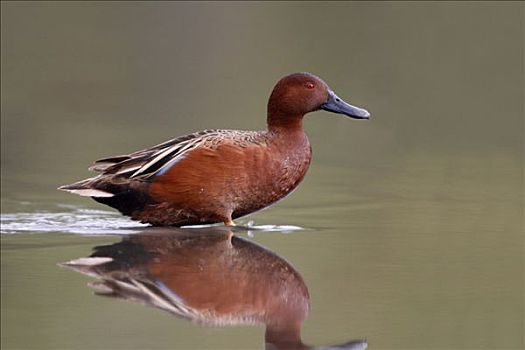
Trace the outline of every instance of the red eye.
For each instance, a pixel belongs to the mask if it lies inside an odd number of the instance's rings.
[[[305,85],[306,88],[310,89],[314,89],[315,85],[313,83],[309,82],[308,81]]]

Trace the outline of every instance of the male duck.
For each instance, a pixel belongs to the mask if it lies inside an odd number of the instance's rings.
[[[207,130],[179,137],[147,149],[124,155],[99,160],[89,169],[101,173],[97,176],[58,188],[87,197],[117,209],[122,213],[136,220],[158,226],[179,226],[222,222],[226,225],[233,226],[233,220],[266,207],[289,194],[303,179],[311,161],[311,147],[302,126],[303,115],[321,109],[359,119],[368,119],[370,115],[366,110],[350,105],[338,97],[320,78],[308,73],[295,73],[283,77],[275,86],[269,99],[267,113],[268,131]]]

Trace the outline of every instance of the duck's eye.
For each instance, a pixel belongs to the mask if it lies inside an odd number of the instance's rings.
[[[308,81],[305,85],[306,88],[309,89],[314,89],[315,85],[313,83],[309,82]]]

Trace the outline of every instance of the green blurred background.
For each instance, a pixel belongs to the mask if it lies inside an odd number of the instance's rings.
[[[322,77],[340,97],[373,113],[371,121],[355,121],[322,112],[311,113],[304,123],[315,153],[312,168],[298,191],[275,207],[251,217],[258,223],[297,225],[311,229],[291,235],[276,233],[257,234],[254,239],[290,260],[304,276],[312,298],[312,311],[302,334],[308,343],[328,344],[366,336],[373,349],[523,349],[524,310],[523,145],[524,121],[524,2],[17,2],[1,1],[1,99],[2,213],[59,212],[58,204],[71,204],[90,209],[103,209],[100,204],[54,190],[59,185],[89,176],[86,167],[96,158],[138,150],[182,134],[206,128],[264,129],[266,100],[275,82],[284,74],[306,70]],[[39,234],[2,234],[2,347],[8,349],[78,349],[261,348],[261,328],[198,328],[157,311],[90,296],[83,277],[56,268],[55,263],[89,254],[91,246],[120,240],[110,236],[85,237],[63,232]]]

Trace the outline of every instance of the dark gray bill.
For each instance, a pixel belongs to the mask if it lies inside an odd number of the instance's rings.
[[[347,103],[337,96],[334,92],[330,90],[328,100],[319,107],[324,110],[329,111],[336,113],[343,114],[356,119],[369,119],[370,113],[364,109],[358,108],[360,107],[353,106]]]

